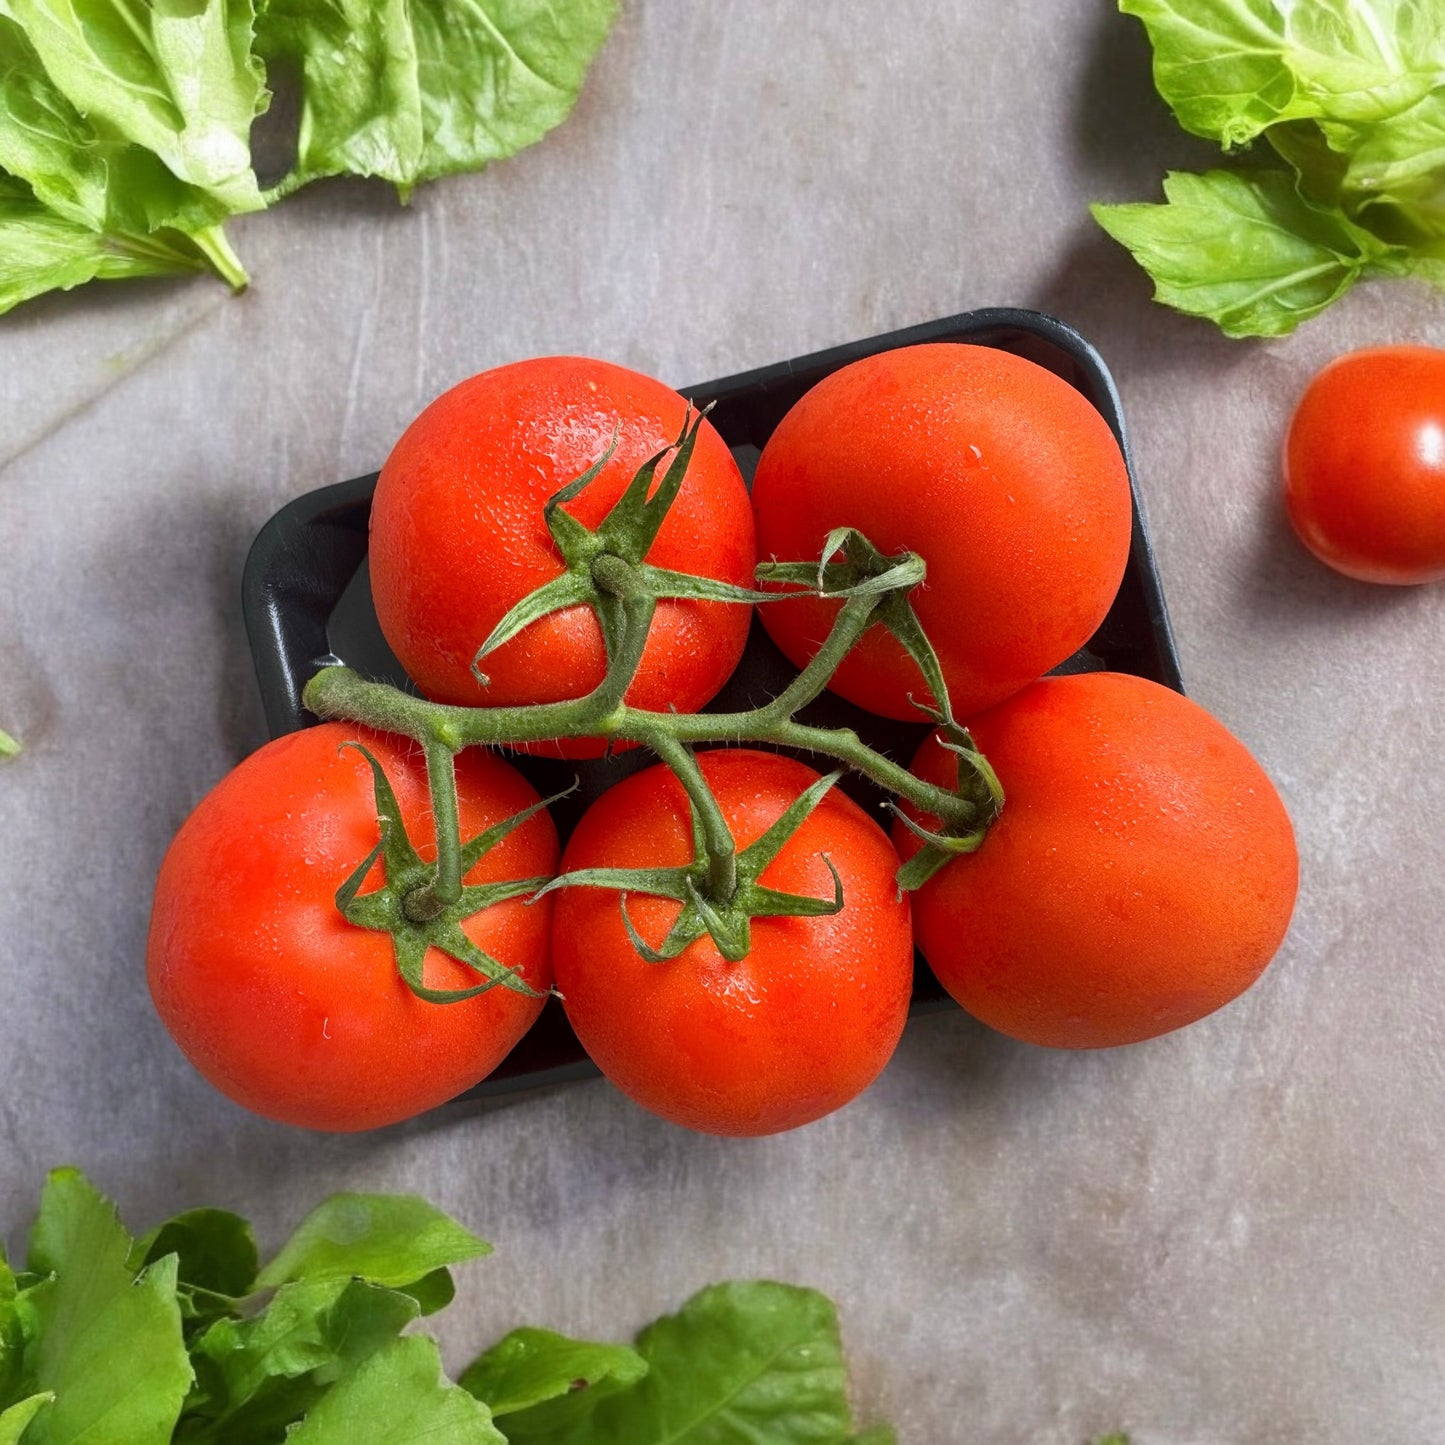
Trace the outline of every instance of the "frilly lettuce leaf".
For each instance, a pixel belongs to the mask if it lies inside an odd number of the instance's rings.
[[[545,0],[492,0],[486,5],[456,0],[266,0],[257,21],[257,47],[270,65],[291,65],[300,75],[302,114],[296,165],[275,191],[282,195],[318,177],[347,173],[377,176],[392,182],[405,196],[415,184],[443,175],[481,168],[537,141],[570,114],[585,74],[616,14],[616,0],[573,0],[563,7]]]
[[[1155,86],[1186,129],[1232,148],[1266,139],[1284,166],[1191,176],[1172,174],[1165,183],[1168,204],[1096,206],[1093,213],[1108,232],[1127,246],[1156,282],[1156,298],[1180,310],[1214,319],[1229,336],[1279,336],[1332,303],[1364,275],[1411,273],[1439,284],[1445,273],[1445,5],[1436,0],[1119,0],[1121,10],[1142,18],[1154,48]]]
[[[1245,144],[1274,123],[1297,119],[1318,119],[1370,125],[1410,108],[1445,82],[1445,8],[1435,0],[1120,0],[1120,9],[1143,20],[1153,45],[1155,86],[1186,130],[1232,147]]]
[[[1229,336],[1282,336],[1335,301],[1370,269],[1399,271],[1401,255],[1334,209],[1303,199],[1289,174],[1278,169],[1244,173],[1219,170],[1199,175],[1173,172],[1164,181],[1166,204],[1094,205],[1091,212],[1108,233],[1130,249],[1156,282],[1156,299],[1186,313],[1210,318]]]

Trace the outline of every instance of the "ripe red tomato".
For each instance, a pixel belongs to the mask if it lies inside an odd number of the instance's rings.
[[[1370,582],[1405,585],[1445,579],[1445,350],[1421,346],[1389,346],[1348,353],[1323,368],[1308,385],[1289,426],[1283,457],[1286,506],[1297,535],[1319,559],[1348,576]]]
[[[795,560],[817,557],[831,528],[854,526],[886,554],[914,550],[927,564],[927,581],[910,595],[913,606],[939,656],[956,715],[966,717],[996,703],[1064,660],[1088,640],[1109,609],[1122,577],[1130,544],[1132,513],[1127,472],[1118,446],[1099,412],[1061,378],[1018,356],[982,346],[943,343],[904,348],[863,359],[835,372],[809,391],[785,417],[763,450],[752,489],[761,559]],[[908,696],[929,700],[919,669],[892,636],[875,626],[836,672],[832,689],[871,712],[916,721]],[[762,606],[760,617],[775,642],[800,667],[815,653],[839,604],[801,599]]]
[[[334,905],[335,892],[379,840],[371,773],[361,754],[340,744],[358,738],[381,762],[396,793],[409,836],[423,857],[435,857],[426,774],[420,750],[402,740],[332,722],[272,741],[242,762],[206,796],[179,830],[159,871],[146,963],[155,1008],[180,1048],[207,1079],[231,1099],[271,1119],[312,1129],[354,1131],[387,1125],[444,1102],[491,1073],[535,1019],[543,1003],[500,986],[466,1001],[440,1005],[416,998],[397,973],[391,936],[348,924]],[[494,905],[463,924],[472,942],[515,970],[539,993],[551,987],[549,897],[528,908],[520,898]],[[479,748],[456,758],[460,821],[464,839],[537,802],[537,794],[513,768]],[[474,883],[551,874],[559,851],[554,826],[544,810],[517,828],[480,860],[464,881]],[[439,990],[472,987],[478,974],[433,949],[424,961],[424,983]],[[384,877],[379,861],[361,889],[369,893]]]
[[[616,436],[616,450],[600,474],[564,509],[589,527],[599,523],[645,460],[678,437],[687,407],[682,397],[662,383],[611,363],[555,356],[505,365],[466,380],[431,403],[402,435],[381,471],[371,513],[370,578],[377,617],[393,651],[425,696],[447,703],[474,706],[531,704],[579,697],[600,683],[606,670],[602,632],[590,607],[576,606],[538,620],[483,661],[491,685],[483,690],[469,670],[479,647],[514,603],[563,572],[563,563],[543,519],[543,503],[596,462]],[[751,586],[755,539],[746,489],[733,457],[713,426],[703,423],[681,492],[646,558],[653,565]],[[668,600],[659,605],[640,668],[626,698],[637,707],[695,711],[714,695],[735,668],[745,645],[752,610],[747,604]],[[599,756],[605,746],[600,740],[567,740],[563,756]]]
[[[1143,1040],[1193,1022],[1227,1003],[1256,980],[1285,936],[1297,889],[1297,856],[1289,817],[1267,776],[1240,742],[1202,708],[1172,691],[1135,676],[1099,673],[1044,678],[970,724],[972,732],[1005,788],[1006,805],[977,852],[955,859],[913,895],[919,946],[945,987],[965,1009],[997,1030],[1032,1043],[1065,1048],[1107,1047]],[[930,735],[913,763],[914,772],[930,781],[952,784],[954,760]],[[907,856],[918,850],[917,840],[899,824],[894,840]]]
[[[834,916],[758,918],[752,922],[751,953],[740,962],[728,962],[706,936],[666,963],[646,963],[624,930],[618,891],[582,887],[560,891],[552,936],[557,983],[576,1034],[604,1074],[633,1100],[666,1119],[710,1134],[761,1135],[796,1127],[839,1108],[874,1080],[896,1048],[906,1018],[912,983],[911,911],[893,884],[898,860],[884,833],[856,804],[836,790],[830,791],[761,876],[764,887],[827,898],[835,888],[824,854],[841,876],[845,907]],[[588,810],[567,845],[561,868],[681,866],[692,857],[690,814],[683,789],[669,769],[657,766],[619,782]],[[698,760],[741,850],[765,831],[819,775],[796,761],[750,749],[703,753]],[[675,901],[631,894],[627,910],[644,941],[658,948],[681,909]]]

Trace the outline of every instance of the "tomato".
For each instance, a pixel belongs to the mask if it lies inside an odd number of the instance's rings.
[[[635,1102],[668,1120],[708,1133],[759,1136],[805,1124],[840,1107],[870,1084],[893,1054],[906,1019],[912,980],[910,905],[895,890],[896,855],[882,829],[836,788],[825,797],[760,877],[766,888],[826,898],[835,892],[825,855],[841,877],[845,908],[834,916],[755,918],[748,957],[729,963],[706,936],[666,963],[646,963],[627,936],[617,890],[578,887],[560,891],[552,936],[557,985],[577,1036],[604,1074]],[[658,766],[620,781],[588,810],[567,845],[561,868],[679,866],[692,858],[690,816],[683,788],[667,768]],[[741,849],[759,837],[819,775],[796,761],[743,748],[703,753],[698,760]],[[657,949],[680,911],[678,902],[631,893],[627,911],[644,940]]]
[[[391,649],[424,694],[438,701],[470,706],[531,704],[579,697],[602,682],[606,653],[595,613],[582,605],[541,618],[486,658],[487,689],[470,672],[477,650],[511,606],[565,569],[543,517],[543,503],[599,460],[616,436],[616,450],[601,473],[564,509],[591,528],[601,521],[644,460],[678,438],[687,408],[682,396],[660,382],[607,362],[555,356],[503,366],[466,380],[431,403],[402,435],[380,472],[371,514],[370,577],[377,617]],[[751,586],[755,537],[745,485],[732,455],[711,424],[703,423],[683,488],[646,557],[653,565]],[[659,606],[627,701],[642,708],[695,711],[716,693],[737,665],[746,641],[752,609],[745,604],[666,599]],[[600,756],[601,740],[569,740],[560,750],[567,756]]]
[[[913,895],[919,947],[946,988],[964,1008],[988,1025],[1031,1043],[1066,1048],[1099,1048],[1135,1042],[1181,1027],[1223,1006],[1256,980],[1285,936],[1297,889],[1297,857],[1290,820],[1270,781],[1242,744],[1204,710],[1171,690],[1135,676],[1099,673],[1045,678],[973,721],[970,731],[1001,780],[1007,802],[976,853],[956,858]],[[954,760],[930,735],[912,765],[919,777],[952,785]],[[919,844],[899,825],[894,840],[910,856]]]
[[[760,558],[790,560],[817,557],[831,528],[855,527],[886,555],[910,549],[925,558],[928,578],[911,595],[912,604],[940,659],[955,713],[962,718],[993,705],[1061,662],[1085,643],[1106,615],[1122,578],[1130,544],[1132,512],[1127,468],[1107,424],[1081,394],[1051,372],[1012,354],[980,346],[943,343],[902,348],[860,360],[832,374],[807,393],[781,422],[762,452],[753,487]],[[919,670],[892,636],[875,626],[836,671],[832,689],[871,712],[917,721],[910,697],[929,699]],[[815,653],[839,604],[804,599],[763,605],[759,615],[776,644],[800,667]]]
[[[1344,355],[1323,368],[1308,385],[1291,420],[1284,447],[1283,464],[1287,512],[1300,539],[1319,559],[1348,576],[1370,582],[1405,585],[1445,579],[1445,349],[1403,345],[1368,349]]]
[[[340,745],[358,737],[383,765],[397,796],[408,834],[423,857],[436,856],[422,753],[406,741],[330,722],[274,740],[242,762],[204,798],[180,829],[159,871],[146,962],[154,1006],[181,1049],[203,1075],[229,1098],[271,1119],[312,1129],[350,1131],[381,1127],[442,1103],[479,1081],[498,1064],[535,1019],[543,1003],[502,987],[455,1004],[424,1003],[398,975],[391,935],[351,925],[335,908],[335,891],[375,846],[379,836],[371,773],[362,755]],[[467,936],[541,992],[551,987],[548,897],[528,908],[520,898],[494,905],[465,922]],[[537,794],[513,768],[478,748],[456,758],[462,837],[468,838],[537,801]],[[508,834],[465,878],[468,883],[550,875],[559,852],[555,830],[544,810]],[[480,980],[472,970],[432,948],[424,963],[424,983],[439,990],[472,987]],[[379,861],[361,888],[369,893],[385,876]]]

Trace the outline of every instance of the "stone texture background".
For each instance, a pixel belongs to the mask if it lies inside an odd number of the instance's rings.
[[[138,1227],[188,1204],[220,1202],[250,1214],[273,1243],[320,1194],[339,1187],[422,1190],[490,1236],[496,1257],[469,1270],[441,1329],[454,1366],[518,1320],[618,1336],[717,1277],[765,1274],[816,1284],[839,1299],[863,1414],[890,1417],[912,1445],[1073,1445],[1122,1426],[1142,1445],[1437,1445],[1445,1436],[1442,946],[1441,587],[1389,593],[1336,579],[1294,545],[1279,510],[1275,455],[1291,402],[1316,366],[1347,347],[1398,339],[1445,343],[1445,298],[1408,283],[1365,286],[1291,340],[1239,344],[1151,304],[1148,283],[1086,217],[1087,200],[1154,196],[1163,169],[1208,155],[1176,130],[1153,95],[1142,36],[1104,0],[836,0],[825,7],[772,0],[630,1],[571,121],[540,147],[488,173],[427,186],[404,211],[378,186],[328,183],[234,230],[256,284],[238,300],[207,281],[101,288],[27,305],[0,326],[0,700],[27,753],[0,773],[0,1225],[16,1239],[49,1165],[82,1164]],[[238,610],[239,569],[254,531],[287,498],[376,466],[411,415],[452,381],[502,360],[563,349],[607,356],[683,384],[986,303],[1038,306],[1072,321],[1101,348],[1121,387],[1190,691],[1252,745],[1287,797],[1303,849],[1303,889],[1290,942],[1257,990],[1193,1030],[1125,1051],[1071,1058],[1009,1043],[954,1013],[915,1024],[881,1083],[848,1110],[793,1135],[755,1143],[698,1139],[645,1116],[599,1082],[356,1138],[310,1138],[245,1116],[194,1076],[152,1017],[141,972],[148,897],[168,837],[205,788],[264,736]]]

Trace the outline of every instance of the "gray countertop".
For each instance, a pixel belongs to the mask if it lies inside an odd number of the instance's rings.
[[[1122,1426],[1142,1445],[1437,1445],[1445,1436],[1445,1171],[1445,943],[1441,649],[1445,588],[1376,590],[1334,577],[1296,546],[1281,516],[1276,453],[1291,403],[1316,366],[1353,345],[1411,339],[1445,345],[1445,297],[1412,283],[1369,284],[1289,340],[1240,344],[1151,304],[1148,282],[1086,216],[1088,200],[1154,197],[1164,168],[1208,154],[1177,131],[1152,93],[1142,36],[1105,1],[627,1],[573,118],[542,145],[487,173],[425,186],[405,210],[380,186],[326,183],[234,229],[255,285],[238,299],[210,281],[101,287],[25,306],[0,325],[0,721],[28,745],[0,774],[0,1010],[0,1226],[15,1239],[52,1164],[81,1164],[140,1228],[172,1209],[213,1201],[250,1214],[271,1243],[323,1193],[341,1187],[424,1192],[496,1243],[439,1324],[452,1365],[521,1320],[618,1337],[716,1277],[770,1275],[817,1285],[839,1300],[862,1413],[892,1419],[910,1445],[1075,1445]],[[684,384],[988,303],[1040,307],[1076,324],[1100,349],[1119,383],[1190,692],[1253,747],[1290,804],[1302,849],[1303,885],[1290,941],[1256,990],[1195,1028],[1131,1049],[1078,1057],[1017,1046],[953,1012],[914,1023],[882,1081],[846,1110],[793,1134],[756,1142],[698,1138],[646,1116],[600,1082],[432,1117],[367,1137],[315,1138],[253,1119],[212,1092],[177,1054],[151,1011],[142,968],[149,891],[169,836],[202,792],[264,736],[237,604],[241,563],[258,525],[289,497],[375,467],[412,414],[454,380],[507,359],[546,352],[591,352]]]

